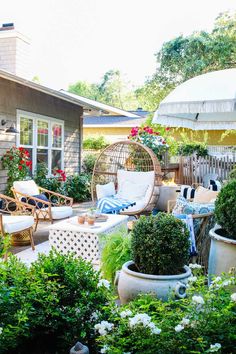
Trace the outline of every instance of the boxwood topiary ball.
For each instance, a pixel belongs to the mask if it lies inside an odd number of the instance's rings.
[[[180,220],[171,215],[164,213],[159,213],[155,216],[141,216],[140,218],[135,224],[131,237],[131,246],[132,258],[138,270],[143,273],[157,275],[173,275],[183,273],[183,267],[188,262],[190,242],[189,241],[189,232],[185,224]]]
[[[215,205],[215,212],[216,222],[226,231],[226,235],[223,236],[233,239],[236,239],[236,179],[233,179],[233,180],[227,183],[221,190],[217,198]]]

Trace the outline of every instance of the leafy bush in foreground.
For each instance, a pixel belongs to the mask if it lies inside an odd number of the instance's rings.
[[[93,332],[94,323],[92,318],[94,313],[102,308],[107,301],[108,292],[104,286],[99,286],[99,274],[93,270],[92,266],[81,259],[74,259],[72,255],[64,256],[52,251],[49,256],[41,255],[37,261],[29,268],[14,257],[10,257],[8,261],[0,264],[0,353],[32,354],[67,353],[77,340],[87,343],[93,348]]]

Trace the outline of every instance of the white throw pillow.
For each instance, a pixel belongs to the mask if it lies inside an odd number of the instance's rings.
[[[140,184],[132,182],[127,180],[128,181],[124,181],[120,187],[117,194],[118,197],[121,198],[129,200],[135,200],[139,199],[144,198],[145,195],[149,186],[148,184]]]
[[[109,182],[108,184],[102,185],[96,185],[97,200],[98,199],[99,199],[115,195],[115,187],[114,182]]]
[[[24,181],[15,181],[13,184],[14,189],[19,192],[30,196],[38,195],[40,194],[39,189],[34,180],[28,180]]]

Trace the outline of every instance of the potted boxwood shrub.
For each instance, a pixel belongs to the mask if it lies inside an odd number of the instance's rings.
[[[229,272],[230,268],[236,267],[236,179],[233,179],[226,184],[221,190],[217,198],[215,205],[215,210],[216,226],[212,229],[210,231],[211,242],[209,260],[209,269],[208,271],[209,275],[217,274],[221,274],[223,272]]]
[[[141,216],[135,225],[131,235],[131,247],[132,261],[126,262],[123,266],[119,277],[118,286],[118,292],[120,297],[121,303],[127,303],[141,293],[154,293],[163,300],[167,300],[169,295],[174,292],[177,297],[181,298],[186,296],[186,284],[191,274],[190,268],[186,266],[189,256],[189,233],[182,221],[177,219],[171,215],[163,213],[159,213],[155,216],[147,217]]]

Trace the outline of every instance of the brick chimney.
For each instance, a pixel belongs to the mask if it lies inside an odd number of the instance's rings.
[[[20,76],[26,79],[30,79],[29,61],[30,41],[27,37],[16,31],[13,23],[5,23],[0,28],[0,68],[18,76]]]

